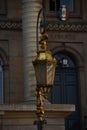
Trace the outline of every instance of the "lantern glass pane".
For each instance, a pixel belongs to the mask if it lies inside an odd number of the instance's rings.
[[[36,78],[37,84],[38,85],[46,85],[46,65],[43,63],[37,63],[39,64],[35,64],[34,66]],[[41,86],[41,87],[42,87],[43,86]]]
[[[48,64],[47,67],[47,85],[53,85],[55,72],[55,66],[52,62],[51,64]]]

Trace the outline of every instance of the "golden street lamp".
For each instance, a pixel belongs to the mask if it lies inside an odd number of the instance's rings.
[[[33,64],[35,71],[37,85],[36,89],[37,95],[37,110],[36,114],[37,114],[38,121],[35,121],[35,124],[37,124],[38,130],[42,130],[43,124],[47,123],[46,122],[46,120],[44,120],[44,109],[42,97],[45,96],[43,97],[47,98],[47,96],[50,90],[53,85],[55,73],[56,63],[56,59],[54,58],[53,57],[51,53],[47,48],[46,41],[48,37],[48,36],[45,32],[45,10],[43,6],[42,10],[41,8],[38,14],[37,21],[36,31],[37,47],[37,55],[34,61],[33,60]],[[40,15],[42,12],[43,18],[40,22],[40,28],[41,34],[39,42],[38,40],[38,28]],[[39,50],[39,46],[40,44],[40,48]]]

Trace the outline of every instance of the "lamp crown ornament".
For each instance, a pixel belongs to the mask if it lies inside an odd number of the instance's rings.
[[[42,46],[39,47],[43,50],[47,50],[47,45],[46,41],[48,38],[48,34],[44,33],[46,34],[41,35],[40,38],[39,44]]]

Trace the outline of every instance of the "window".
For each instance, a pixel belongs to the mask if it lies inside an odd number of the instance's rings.
[[[70,12],[73,12],[73,0],[50,0],[50,11],[54,11],[57,10],[58,11],[61,6],[61,5],[65,5],[69,8]]]
[[[0,104],[4,103],[3,102],[3,73],[2,64],[2,60],[0,58]]]
[[[61,5],[65,5],[69,8],[70,12],[73,12],[73,0],[50,0],[50,10],[53,11],[57,10],[58,11],[61,6]]]
[[[60,6],[63,5],[65,5],[69,8],[70,12],[73,12],[73,0],[60,0]]]
[[[60,0],[50,0],[50,10],[53,11],[59,10],[60,6]]]
[[[6,0],[0,0],[0,15],[6,15]]]
[[[81,1],[82,0],[49,0],[49,11],[54,12],[55,11],[59,12],[58,11],[62,5],[66,5],[66,6],[69,10],[70,11],[70,15],[75,18],[75,17],[78,18],[80,17],[81,19],[82,15],[82,9],[81,4],[82,6]]]

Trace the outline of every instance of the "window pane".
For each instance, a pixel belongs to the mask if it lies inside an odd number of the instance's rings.
[[[55,11],[55,0],[50,0],[50,9],[51,11]]]
[[[65,5],[69,8],[70,12],[73,12],[73,0],[50,0],[50,10],[52,11],[56,11],[57,10],[58,11],[61,5]]]
[[[60,0],[60,5],[66,5],[72,13],[73,11],[73,0]]]
[[[58,11],[60,7],[60,0],[50,0],[50,10],[52,11],[56,11],[57,10]]]
[[[6,13],[6,1],[4,0],[0,0],[0,13],[1,15],[5,15]]]

